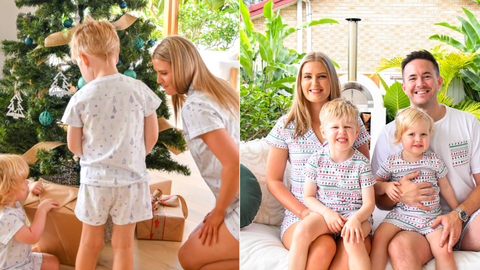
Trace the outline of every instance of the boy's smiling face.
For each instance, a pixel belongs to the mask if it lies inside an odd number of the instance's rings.
[[[340,117],[340,118],[329,121],[321,126],[322,136],[328,141],[331,151],[335,151],[342,152],[350,150],[358,135],[359,130],[359,126],[352,121],[348,121],[345,117]]]

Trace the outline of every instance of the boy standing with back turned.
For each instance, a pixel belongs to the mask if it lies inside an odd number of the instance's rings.
[[[152,149],[158,138],[158,127],[156,111],[162,101],[143,82],[118,73],[116,66],[119,55],[119,39],[113,26],[107,21],[98,22],[87,16],[84,23],[78,26],[71,41],[71,57],[78,65],[87,84],[72,97],[61,120],[68,125],[67,141],[69,149],[80,158],[81,171],[80,175],[81,185],[79,191],[75,213],[78,219],[83,222],[82,235],[76,261],[76,269],[95,269],[96,261],[103,243],[104,224],[110,214],[114,223],[112,241],[114,256],[113,269],[133,269],[133,249],[134,231],[136,222],[152,218],[152,212],[148,182],[150,178],[146,170],[145,157]]]

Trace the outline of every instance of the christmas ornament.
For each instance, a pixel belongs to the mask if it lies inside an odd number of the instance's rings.
[[[78,82],[78,89],[80,89],[88,83],[83,79],[85,78],[81,77]]]
[[[25,44],[28,45],[32,45],[33,41],[34,40],[30,37],[27,37],[25,40]]]
[[[153,40],[149,40],[148,43],[148,45],[152,46],[155,45],[155,41]]]
[[[136,75],[137,76],[135,71],[131,69],[127,70],[124,72],[124,75],[131,77],[135,79],[136,79]]]
[[[116,65],[117,66],[121,65],[122,63],[122,62],[119,58],[118,61]]]
[[[58,74],[55,76],[54,81],[50,87],[49,91],[49,95],[56,96],[60,98],[66,95],[70,95],[73,93],[68,90],[70,89],[70,85],[67,83],[67,79],[60,69]],[[60,80],[62,81],[62,85],[61,87],[58,85],[59,81]]]
[[[23,108],[21,105],[22,99],[20,93],[21,92],[16,92],[16,93],[11,100],[9,106],[7,107],[9,110],[7,114],[5,115],[10,116],[11,116],[15,119],[21,118],[25,118],[24,114],[23,113]]]
[[[123,9],[127,7],[127,3],[125,1],[121,1],[120,4],[120,8]]]
[[[72,21],[70,19],[66,19],[63,23],[63,24],[65,27],[70,28],[72,25]]]
[[[40,114],[39,119],[40,123],[45,126],[49,125],[53,122],[53,118],[51,113],[45,110]]]
[[[134,49],[138,49],[137,50],[142,48],[144,45],[144,41],[143,39],[139,37],[140,38],[137,38],[134,42]]]

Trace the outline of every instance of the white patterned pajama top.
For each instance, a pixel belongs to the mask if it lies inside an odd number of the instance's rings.
[[[20,242],[15,239],[14,236],[25,224],[25,215],[19,202],[15,202],[16,208],[5,206],[4,209],[0,210],[0,269],[36,270],[40,270],[42,265],[43,255],[40,253],[31,252],[31,245]]]
[[[185,102],[181,111],[185,139],[198,168],[203,178],[217,199],[218,197],[221,185],[221,180],[222,165],[204,142],[199,136],[206,133],[219,129],[226,129],[238,147],[240,142],[239,121],[228,111],[213,101],[205,94],[190,88]],[[239,206],[239,195],[238,192],[234,199],[226,211],[224,221],[230,233],[239,241],[239,223],[240,219]]]
[[[266,142],[271,146],[283,149],[288,149],[289,153],[288,159],[291,164],[290,192],[294,195],[297,200],[304,204],[303,195],[303,189],[305,178],[302,172],[305,165],[312,154],[324,148],[328,144],[327,140],[322,146],[315,133],[311,127],[308,132],[302,136],[298,137],[294,137],[294,121],[289,122],[285,129],[283,128],[286,122],[287,116],[282,116],[266,138]],[[285,216],[281,228],[281,238],[288,228],[295,223],[302,220],[287,209],[285,209]],[[354,149],[370,141],[370,136],[359,116],[360,129],[358,137],[353,145]]]
[[[420,175],[411,181],[415,183],[421,183],[425,182],[432,183],[435,190],[435,194],[430,194],[436,198],[432,201],[423,201],[422,204],[431,208],[430,212],[422,210],[417,207],[398,202],[385,218],[383,222],[387,222],[397,226],[403,230],[415,231],[425,235],[443,227],[441,225],[434,229],[429,228],[433,222],[441,213],[442,209],[440,203],[440,198],[439,194],[440,190],[437,179],[447,176],[448,170],[442,159],[437,155],[430,151],[424,151],[422,159],[416,162],[408,162],[403,160],[402,155],[402,151],[388,157],[377,172],[377,176],[390,181],[400,181],[403,176],[420,170]]]

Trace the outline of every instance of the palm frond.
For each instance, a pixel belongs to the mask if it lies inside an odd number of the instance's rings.
[[[377,73],[386,69],[391,68],[400,68],[401,66],[401,64],[404,58],[402,57],[395,57],[391,59],[382,58],[379,62],[377,66],[375,68],[375,73]]]
[[[455,100],[449,96],[445,94],[441,91],[439,91],[437,97],[438,102],[447,106],[452,107],[453,101]]]
[[[463,101],[453,107],[460,110],[470,113],[471,113],[474,115],[480,120],[480,102],[470,100],[468,101]]]

